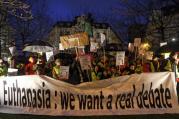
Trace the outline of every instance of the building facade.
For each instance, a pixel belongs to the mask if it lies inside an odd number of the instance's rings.
[[[98,40],[99,38],[100,40],[100,35],[98,34],[102,33],[105,34],[105,43],[108,44],[119,44],[122,48],[123,44],[123,43],[119,36],[116,34],[110,26],[109,24],[103,23],[95,23],[91,21],[93,20],[87,20],[92,18],[86,18],[86,16],[78,16],[80,17],[76,17],[74,21],[70,22],[67,21],[63,22],[57,22],[53,27],[49,34],[48,40],[55,48],[59,48],[60,38],[60,36],[68,35],[83,32],[87,32],[89,34],[90,38]],[[84,26],[86,25],[87,27]]]

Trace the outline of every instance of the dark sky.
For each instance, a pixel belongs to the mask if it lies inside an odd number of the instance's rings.
[[[103,23],[107,23],[121,36],[119,37],[124,37],[121,39],[125,39],[127,38],[125,34],[126,34],[127,28],[125,24],[129,23],[128,22],[125,15],[121,15],[120,12],[123,12],[123,7],[125,10],[125,7],[121,4],[121,0],[37,0],[33,0],[35,4],[33,4],[33,7],[34,9],[39,8],[38,5],[43,6],[45,6],[45,12],[52,17],[53,23],[54,24],[58,21],[73,21],[76,16],[85,15],[83,14],[91,13],[94,22]],[[32,10],[33,12],[38,10]],[[132,2],[134,1],[132,0],[131,0]],[[128,19],[131,20],[131,19],[132,18]]]
[[[67,20],[71,20],[76,16],[90,12],[91,13],[92,13],[95,19],[100,21],[105,19],[107,17],[115,16],[113,15],[115,14],[113,8],[115,8],[119,6],[119,0],[47,0],[48,8],[48,12],[53,19],[56,20],[63,20],[61,21]],[[118,18],[116,15],[115,18]]]

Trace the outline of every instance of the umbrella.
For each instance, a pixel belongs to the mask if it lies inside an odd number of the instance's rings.
[[[53,51],[53,46],[52,46],[48,43],[44,41],[40,40],[36,40],[38,41],[31,42],[27,44],[23,50],[23,51],[34,52],[48,52]]]
[[[179,52],[179,42],[170,42],[172,43],[168,43],[168,44],[161,47],[157,50],[157,53],[165,53],[174,51],[175,52]]]

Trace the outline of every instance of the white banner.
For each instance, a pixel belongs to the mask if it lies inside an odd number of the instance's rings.
[[[79,85],[73,85],[44,76],[33,75],[29,76],[3,77],[0,78],[0,113],[21,114],[47,115],[58,116],[56,115],[69,116],[81,116],[104,115],[127,115],[150,114],[179,113],[179,108],[177,100],[176,89],[176,85],[174,75],[174,73],[168,72],[162,73],[155,73],[137,74],[99,81],[86,83],[83,83]]]

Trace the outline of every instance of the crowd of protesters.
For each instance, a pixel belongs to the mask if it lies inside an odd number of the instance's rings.
[[[74,84],[78,84],[82,82],[87,82],[101,80],[112,78],[120,76],[129,75],[137,73],[137,74],[151,72],[160,72],[171,71],[175,72],[176,77],[178,78],[178,64],[177,53],[173,52],[172,51],[169,57],[170,58],[165,59],[163,55],[154,56],[152,60],[146,60],[148,59],[138,57],[136,58],[135,59],[133,55],[126,55],[125,58],[124,65],[118,66],[116,66],[116,60],[115,56],[105,55],[107,56],[101,56],[97,54],[90,54],[91,56],[91,65],[88,70],[82,70],[80,65],[79,58],[77,57],[73,57],[73,59],[62,59],[58,58],[54,61],[49,63],[46,62],[45,57],[41,56],[42,57],[38,57],[30,56],[27,63],[18,63],[13,67],[18,69],[18,71],[17,75],[46,75],[54,78],[55,79],[65,81]],[[0,76],[3,76],[8,74],[8,63],[3,61],[4,60],[0,59]],[[61,65],[66,65],[70,66],[69,73],[69,77],[68,79],[64,78],[61,78],[61,71],[60,66],[63,66]],[[67,60],[71,60],[70,63],[67,63]]]

